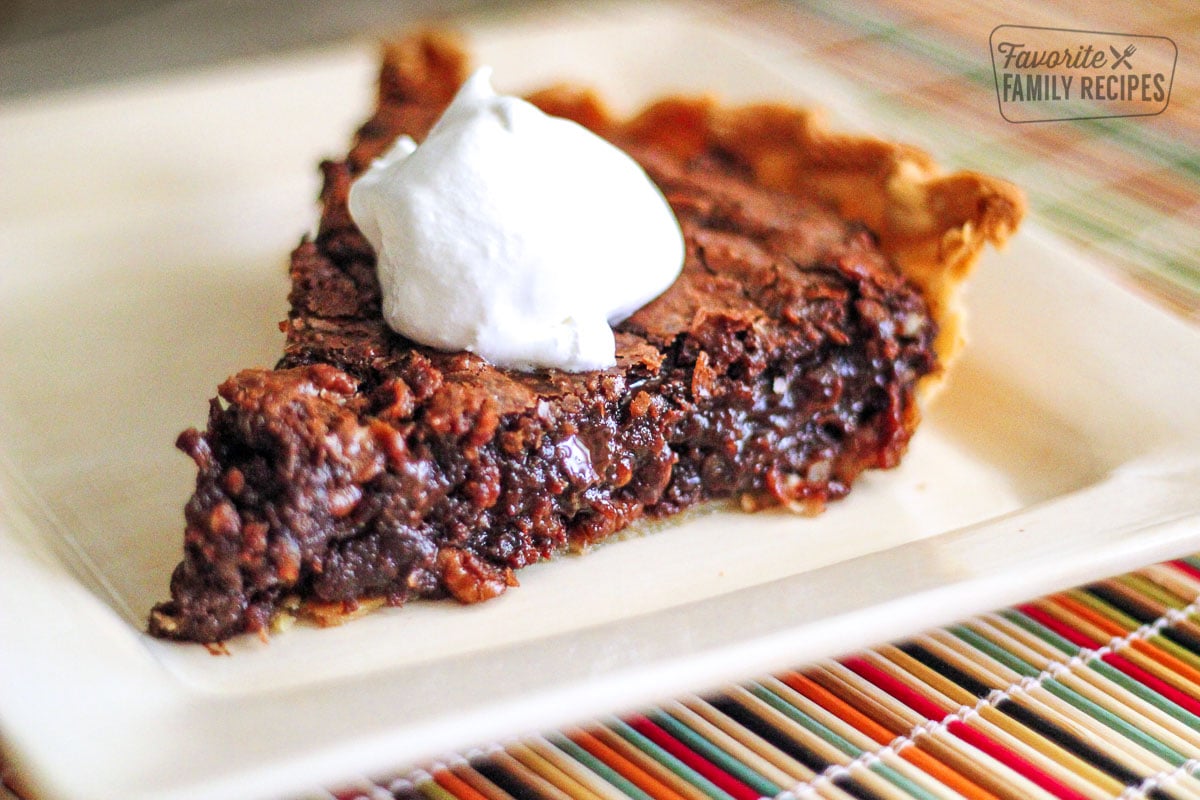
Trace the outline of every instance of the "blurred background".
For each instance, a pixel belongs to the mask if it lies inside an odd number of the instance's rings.
[[[373,36],[402,28],[416,19],[429,20],[474,11],[501,11],[507,7],[531,5],[513,0],[301,0],[0,0],[0,98],[118,81],[300,47],[317,46],[366,34]]]

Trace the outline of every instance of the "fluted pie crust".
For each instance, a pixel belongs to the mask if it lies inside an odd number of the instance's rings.
[[[547,112],[575,120],[627,150],[662,188],[681,223],[689,249],[683,274],[668,291],[616,327],[617,367],[592,373],[502,371],[471,353],[440,353],[391,333],[381,320],[373,253],[345,209],[350,183],[403,132],[421,139],[469,72],[467,51],[453,35],[434,31],[413,36],[386,48],[376,109],[345,160],[326,163],[320,230],[293,252],[286,353],[274,370],[244,370],[221,385],[205,431],[187,430],[178,444],[198,465],[196,491],[186,508],[185,557],[172,578],[172,598],[151,611],[150,631],[158,636],[213,643],[243,632],[265,633],[297,613],[330,625],[383,604],[445,595],[467,603],[490,599],[516,583],[514,569],[603,539],[642,517],[663,517],[712,499],[737,498],[748,509],[780,504],[811,512],[846,493],[861,470],[898,464],[926,403],[964,341],[958,290],[985,244],[1001,245],[1015,230],[1025,209],[1021,192],[1005,181],[970,172],[944,173],[917,148],[827,130],[816,112],[773,103],[729,108],[708,97],[662,99],[630,119],[619,119],[590,90],[558,85],[528,96]]]

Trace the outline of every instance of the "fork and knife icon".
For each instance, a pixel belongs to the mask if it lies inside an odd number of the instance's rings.
[[[1128,70],[1133,70],[1132,64],[1128,61],[1129,57],[1137,50],[1136,45],[1130,44],[1125,49],[1123,53],[1119,51],[1114,47],[1110,45],[1109,48],[1115,59],[1110,67],[1115,70],[1119,66],[1123,64]]]

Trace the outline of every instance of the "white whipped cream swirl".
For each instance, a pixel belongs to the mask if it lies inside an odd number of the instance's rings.
[[[403,136],[353,184],[348,198],[351,215],[377,253],[385,321],[399,334],[437,349],[474,351],[498,366],[523,370],[550,367],[570,371],[601,369],[615,364],[614,325],[660,294],[679,276],[685,250],[679,225],[662,195],[631,157],[578,124],[549,116],[519,98],[497,95],[490,86],[490,68],[481,68],[469,78],[421,145]]]

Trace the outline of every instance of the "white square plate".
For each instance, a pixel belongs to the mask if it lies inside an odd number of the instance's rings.
[[[521,588],[480,607],[425,602],[324,631],[301,626],[269,643],[236,640],[230,658],[148,638],[142,626],[180,554],[183,505],[193,478],[192,466],[170,446],[178,430],[201,423],[215,384],[240,367],[272,364],[281,346],[274,322],[285,315],[285,254],[314,217],[315,159],[339,152],[371,103],[374,48],[358,46],[114,89],[34,99],[0,112],[0,587],[0,727],[6,752],[30,784],[50,798],[272,798],[498,737],[572,721],[858,647],[1200,547],[1200,334],[1119,289],[1031,222],[1006,253],[986,257],[971,290],[972,345],[898,470],[865,476],[850,498],[814,520],[782,514],[709,513],[521,573]],[[825,104],[843,127],[870,127],[847,86],[789,51],[666,9],[530,18],[474,31],[478,53],[510,90],[568,77],[595,84],[624,107],[663,92],[716,90],[731,100],[768,97]]]

